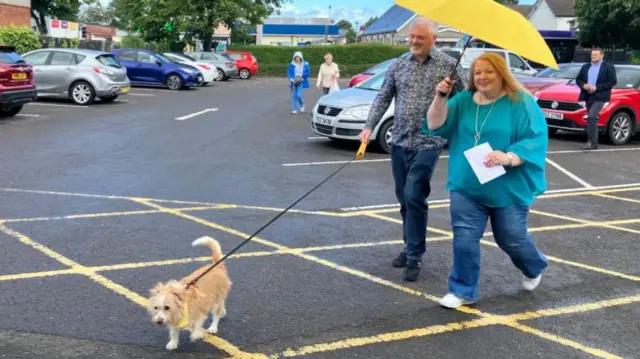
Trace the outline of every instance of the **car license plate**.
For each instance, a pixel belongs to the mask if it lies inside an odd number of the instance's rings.
[[[563,120],[563,115],[562,113],[558,113],[543,111],[545,118],[560,120]]]
[[[27,78],[27,74],[25,73],[13,73],[12,75],[12,79],[15,80],[26,80]]]
[[[130,91],[130,87],[128,86],[125,86],[121,87],[121,92],[126,94],[127,93]]]
[[[321,117],[316,117],[316,121],[315,122],[320,124],[327,125],[331,126],[332,124],[332,120],[327,118]]]

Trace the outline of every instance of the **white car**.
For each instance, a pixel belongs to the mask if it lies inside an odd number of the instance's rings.
[[[210,64],[198,61],[194,59],[183,54],[171,53],[163,53],[163,55],[169,59],[178,63],[187,65],[195,67],[199,69],[203,77],[203,86],[211,82],[219,80],[219,73],[215,67]]]

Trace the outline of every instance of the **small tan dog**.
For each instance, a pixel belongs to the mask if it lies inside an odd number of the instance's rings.
[[[158,283],[154,288],[150,290],[149,309],[153,322],[162,325],[166,325],[169,329],[169,341],[165,347],[169,350],[175,350],[178,346],[180,329],[186,329],[191,332],[190,337],[191,342],[204,338],[207,332],[214,334],[218,332],[218,321],[226,315],[225,303],[232,284],[228,276],[225,263],[221,262],[187,289],[187,284],[209,268],[209,265],[201,267],[188,276],[179,281],[171,280],[166,283]],[[223,256],[221,248],[218,242],[212,238],[205,236],[194,241],[191,246],[206,246],[211,249],[213,263],[219,261]],[[208,329],[204,330],[203,325],[210,312],[214,318]]]

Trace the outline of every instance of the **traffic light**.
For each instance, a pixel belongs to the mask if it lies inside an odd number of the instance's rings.
[[[83,39],[86,39],[87,37],[87,29],[85,24],[82,24],[81,27],[81,35]]]

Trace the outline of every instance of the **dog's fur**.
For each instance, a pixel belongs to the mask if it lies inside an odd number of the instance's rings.
[[[225,305],[232,283],[229,279],[225,263],[223,261],[187,289],[187,284],[207,269],[210,265],[203,266],[179,281],[171,280],[165,283],[159,283],[150,290],[149,309],[153,322],[162,325],[166,325],[169,330],[169,341],[165,348],[172,351],[178,347],[180,328],[177,328],[184,315],[184,310],[188,309],[188,324],[184,329],[191,331],[190,338],[192,342],[205,337],[207,331],[213,334],[217,333],[219,320],[227,314]],[[223,255],[219,243],[214,239],[205,236],[194,241],[191,246],[206,246],[211,249],[213,263],[219,261]],[[203,325],[210,312],[214,320],[205,332]]]

